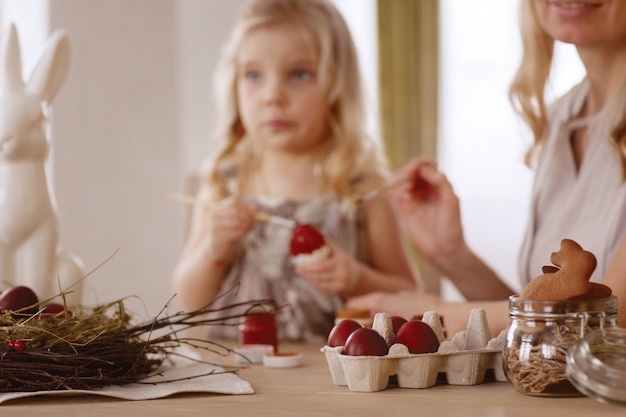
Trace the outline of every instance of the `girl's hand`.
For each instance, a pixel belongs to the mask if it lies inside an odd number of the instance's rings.
[[[360,267],[358,261],[351,256],[330,239],[326,238],[326,244],[331,249],[331,253],[327,258],[314,262],[308,262],[296,265],[295,270],[296,273],[306,279],[316,288],[325,293],[330,294],[347,296],[352,293],[357,282]]]
[[[413,180],[391,191],[390,195],[414,242],[419,251],[430,261],[436,264],[443,258],[451,256],[464,246],[464,241],[461,222],[459,200],[445,175],[438,171],[435,164],[432,160],[424,158],[416,158],[405,165],[399,175]]]
[[[204,237],[207,249],[214,259],[224,261],[230,256],[237,241],[244,237],[252,228],[255,222],[255,209],[245,204],[239,199],[235,197],[230,197],[221,201],[214,207],[210,209],[205,209],[201,220],[203,225]]]

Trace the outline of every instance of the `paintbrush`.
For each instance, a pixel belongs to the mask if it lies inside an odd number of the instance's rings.
[[[357,197],[353,199],[354,204],[361,204],[367,201],[372,199],[377,196],[381,193],[398,186],[410,181],[410,178],[406,177],[400,177],[395,179],[394,179],[380,185]]]
[[[294,220],[288,219],[278,216],[273,215],[263,212],[257,211],[255,214],[255,218],[258,220],[293,229],[297,225]],[[168,197],[173,200],[184,203],[193,205],[198,204],[202,204],[205,208],[210,208],[211,204],[205,201],[203,201],[193,196],[189,195],[174,193],[169,193]]]

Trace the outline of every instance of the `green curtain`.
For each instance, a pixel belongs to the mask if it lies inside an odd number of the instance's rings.
[[[411,156],[426,155],[436,159],[437,141],[438,86],[439,47],[439,0],[377,0],[378,13],[379,71],[380,123],[383,142],[393,168],[401,167]]]
[[[397,170],[413,156],[424,155],[436,159],[437,155],[439,46],[439,0],[377,0],[379,68],[380,126],[382,140],[392,168]],[[412,248],[420,271],[421,278],[419,284],[429,293],[440,294],[440,281],[438,272],[421,259],[415,248]]]

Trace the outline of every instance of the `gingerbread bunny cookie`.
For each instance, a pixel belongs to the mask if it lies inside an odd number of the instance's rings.
[[[525,299],[540,300],[555,300],[601,298],[607,297],[612,294],[610,288],[602,284],[592,283],[589,280],[598,263],[595,257],[591,252],[585,250],[576,242],[570,239],[562,239],[560,251],[552,253],[550,260],[555,266],[548,265],[542,268],[543,274],[532,280],[522,291],[520,297]]]

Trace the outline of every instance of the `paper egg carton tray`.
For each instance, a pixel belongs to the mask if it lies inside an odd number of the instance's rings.
[[[502,361],[502,350],[504,346],[506,335],[504,330],[497,338],[491,338],[484,310],[475,308],[470,315],[467,330],[458,333],[450,340],[444,340],[440,317],[436,312],[426,312],[422,320],[429,324],[438,336],[440,341],[440,347],[436,353],[422,354],[411,354],[406,346],[397,343],[390,346],[388,355],[382,356],[351,356],[342,354],[343,346],[334,347],[324,346],[321,350],[325,355],[334,384],[340,386],[347,386],[351,391],[370,392],[380,391],[388,388],[390,376],[396,376],[398,386],[402,388],[427,388],[436,385],[439,374],[445,374],[446,383],[453,385],[475,385],[483,382],[488,370],[493,370],[495,381],[506,382]],[[373,328],[381,332],[377,325],[383,322],[377,313]]]

